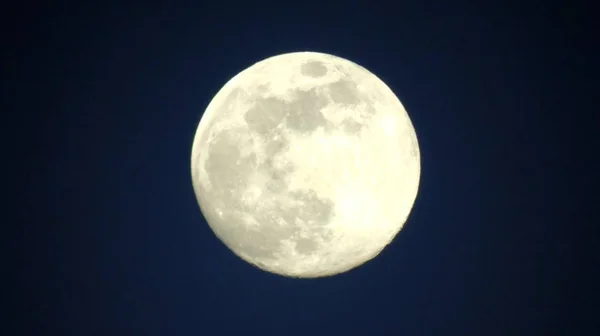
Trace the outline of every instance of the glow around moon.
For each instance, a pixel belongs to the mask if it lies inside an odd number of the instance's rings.
[[[227,247],[244,260],[266,271],[293,277],[317,277],[337,274],[354,268],[375,257],[400,231],[408,217],[417,194],[420,176],[420,155],[415,130],[402,104],[386,84],[366,69],[348,60],[328,54],[309,52],[299,52],[274,56],[252,65],[228,81],[209,104],[199,123],[193,144],[191,162],[193,185],[200,207],[212,230]]]

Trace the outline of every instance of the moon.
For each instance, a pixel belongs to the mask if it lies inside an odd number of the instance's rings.
[[[337,56],[315,52],[293,52],[267,58],[245,69],[228,81],[210,102],[200,120],[193,142],[191,157],[191,170],[193,186],[200,208],[213,232],[237,256],[262,270],[289,277],[309,278],[329,276],[349,271],[376,257],[397,235],[407,220],[417,195],[420,177],[420,151],[415,130],[405,108],[389,87],[375,75],[358,64]]]

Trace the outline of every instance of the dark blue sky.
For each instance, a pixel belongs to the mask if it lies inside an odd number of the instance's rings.
[[[595,272],[599,271],[597,224],[585,193],[593,167],[583,161],[596,152],[579,147],[578,140],[592,141],[592,86],[597,80],[590,66],[592,44],[585,39],[588,9],[564,2],[511,5],[507,2],[416,1],[358,5],[351,1],[334,4],[236,2],[205,5],[183,7],[144,5],[52,5],[15,11],[6,31],[12,32],[5,54],[8,78],[16,80],[3,90],[4,100],[16,109],[10,116],[9,144],[20,159],[15,189],[17,236],[11,246],[19,249],[18,279],[23,332],[11,334],[44,335],[557,335],[597,334],[599,303]],[[259,271],[234,256],[211,232],[200,212],[191,186],[190,155],[193,136],[205,106],[227,80],[254,62],[275,54],[304,50],[327,52],[353,60],[374,72],[394,90],[409,112],[421,143],[422,181],[415,207],[404,230],[380,256],[360,268],[336,277],[313,280],[292,280]]]

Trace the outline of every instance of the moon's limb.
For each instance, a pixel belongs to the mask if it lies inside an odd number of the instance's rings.
[[[291,276],[312,277],[336,274],[353,268],[373,258],[392,240],[405,223],[416,197],[420,176],[420,159],[416,134],[404,107],[385,83],[362,67],[341,58],[326,54],[305,52],[280,55],[258,62],[231,79],[219,92],[208,106],[198,127],[192,150],[192,173],[195,191],[202,210],[215,234],[235,253],[245,260],[268,271]]]

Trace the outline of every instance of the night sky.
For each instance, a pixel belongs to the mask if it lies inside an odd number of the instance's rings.
[[[16,234],[9,244],[17,257],[16,286],[19,330],[5,335],[368,335],[600,335],[598,221],[587,191],[595,168],[589,161],[599,150],[587,149],[598,130],[591,116],[598,110],[591,87],[598,79],[591,64],[598,61],[590,53],[595,46],[587,38],[590,9],[572,3],[487,1],[285,2],[275,7],[267,2],[198,2],[184,6],[143,4],[115,5],[85,1],[15,9],[2,24],[9,37],[4,44],[3,100],[12,112],[4,115],[9,152],[18,158],[14,174],[7,176],[15,216],[7,216]],[[238,258],[215,237],[201,213],[192,188],[190,169],[191,146],[198,122],[211,99],[231,77],[257,61],[276,54],[307,50],[331,53],[361,64],[385,81],[405,105],[415,127],[421,146],[422,178],[416,202],[405,228],[377,258],[350,272],[333,277],[307,280],[291,279],[263,272]]]

